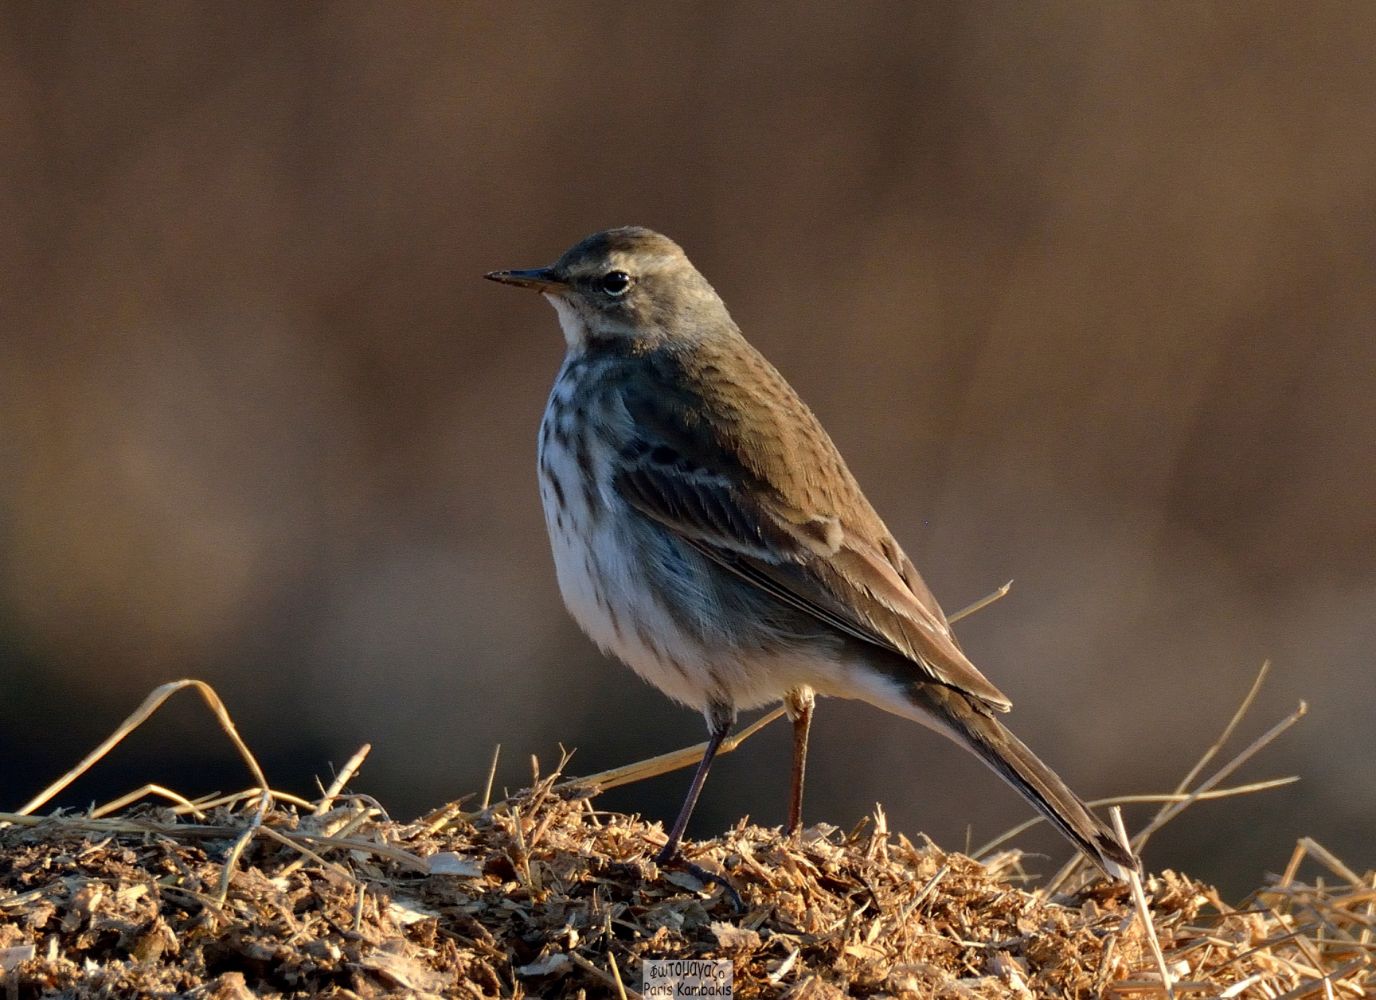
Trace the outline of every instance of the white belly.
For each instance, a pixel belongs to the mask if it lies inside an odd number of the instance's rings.
[[[627,529],[628,510],[618,509],[619,499],[593,492],[593,510],[575,456],[553,441],[541,450],[541,466],[561,484],[557,491],[542,470],[541,495],[559,587],[567,609],[582,629],[603,651],[612,654],[674,700],[704,711],[717,685],[705,649],[682,629],[649,586],[642,553]]]

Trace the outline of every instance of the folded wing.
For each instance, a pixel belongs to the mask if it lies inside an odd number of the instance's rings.
[[[790,490],[791,473],[786,464],[773,463],[779,474],[768,475],[771,464],[740,452],[747,442],[734,442],[723,428],[706,426],[681,405],[670,407],[646,394],[627,401],[637,439],[620,456],[612,486],[625,502],[737,576],[842,633],[905,657],[919,671],[913,680],[927,679],[973,696],[993,709],[1007,710],[1012,704],[961,652],[938,606],[892,539],[866,537],[866,531],[846,523],[843,514],[798,501],[805,489]]]

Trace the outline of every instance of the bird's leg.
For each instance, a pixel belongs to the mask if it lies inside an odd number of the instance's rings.
[[[787,693],[784,705],[793,724],[793,744],[791,792],[786,833],[791,836],[797,835],[801,827],[806,765],[809,736],[815,700],[815,695],[811,688],[803,687]]]
[[[725,878],[679,856],[679,846],[688,823],[706,780],[712,762],[722,743],[735,722],[735,710],[726,706],[712,705],[708,712],[709,738],[705,752],[696,770],[683,805],[671,829],[666,842],[655,858],[656,865],[665,866],[676,860],[693,875],[704,882],[718,884],[726,890],[736,908],[742,910],[743,904],[737,891]]]
[[[712,761],[735,721],[733,710],[720,706],[712,706],[709,712],[709,738],[705,752],[696,770],[684,802],[669,834],[668,839],[656,858],[656,864],[666,865],[677,854],[680,842],[706,780]]]

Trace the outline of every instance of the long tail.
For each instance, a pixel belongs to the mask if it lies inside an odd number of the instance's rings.
[[[910,695],[913,702],[936,718],[954,739],[966,746],[1017,790],[1065,836],[1111,877],[1122,877],[1122,868],[1141,871],[1140,860],[1122,847],[1109,827],[1094,816],[1080,798],[1046,765],[986,710],[958,691],[932,684],[913,685]]]

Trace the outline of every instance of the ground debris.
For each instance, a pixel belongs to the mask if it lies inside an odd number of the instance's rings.
[[[719,839],[687,845],[695,862],[729,877],[746,904],[738,913],[723,889],[652,863],[663,831],[632,817],[596,812],[586,795],[571,794],[551,778],[512,799],[473,813],[447,812],[444,825],[392,822],[364,798],[343,797],[317,812],[277,805],[234,865],[226,867],[234,840],[249,822],[244,810],[221,808],[187,822],[167,810],[142,809],[102,821],[67,813],[0,829],[0,996],[11,998],[186,996],[210,1000],[256,997],[556,997],[636,995],[642,958],[728,958],[738,997],[1069,997],[1162,995],[1162,982],[1125,888],[1100,881],[1049,898],[1028,888],[1015,851],[1000,854],[988,865],[886,832],[882,819],[849,832],[820,827],[793,841],[772,830],[743,824]],[[1370,873],[1356,886],[1303,885],[1291,873],[1237,910],[1204,885],[1169,870],[1146,879],[1149,906],[1179,996],[1359,996],[1368,979],[1375,893]]]

